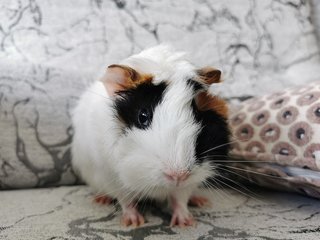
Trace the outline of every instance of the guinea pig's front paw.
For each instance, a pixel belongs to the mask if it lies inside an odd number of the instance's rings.
[[[135,206],[133,206],[131,205],[124,209],[123,208],[123,213],[122,217],[121,222],[122,225],[127,227],[130,226],[137,227],[143,225],[145,221],[143,216],[139,213]]]
[[[196,222],[195,221],[192,215],[189,211],[179,207],[174,208],[174,209],[170,224],[170,227],[179,226],[179,227],[194,226]]]

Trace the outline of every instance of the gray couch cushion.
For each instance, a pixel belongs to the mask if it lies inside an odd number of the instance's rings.
[[[231,97],[260,93],[302,81],[308,81],[317,74],[319,61],[318,51],[313,33],[313,27],[310,22],[310,7],[308,1],[256,1],[221,0],[207,1],[187,0],[180,4],[173,0],[135,2],[131,1],[91,1],[87,0],[59,1],[22,1],[15,0],[0,2],[0,130],[0,188],[14,188],[69,184],[74,184],[76,179],[70,167],[70,157],[69,146],[71,139],[70,116],[71,110],[77,98],[87,85],[99,76],[105,66],[118,61],[149,45],[154,45],[160,42],[169,42],[177,47],[191,52],[190,56],[192,61],[200,65],[214,65],[224,70],[226,82],[226,90],[224,94]]]
[[[35,187],[53,185],[75,184],[76,178],[71,168],[70,159],[70,151],[69,147],[72,137],[72,130],[70,121],[71,107],[73,106],[77,96],[81,90],[77,87],[86,84],[85,75],[81,75],[76,72],[69,72],[43,66],[28,65],[15,62],[14,65],[2,63],[0,65],[0,100],[1,104],[0,111],[0,127],[1,131],[0,142],[0,188],[14,188]]]
[[[87,187],[80,186],[78,187],[67,187],[0,192],[1,205],[0,216],[0,239],[14,240],[19,239],[33,240],[56,239],[151,239],[249,239],[318,239],[319,233],[319,201],[313,199],[291,194],[264,192],[258,192],[254,199],[230,190],[218,190],[208,194],[213,200],[213,208],[204,210],[194,208],[191,210],[198,223],[196,227],[184,228],[169,228],[170,213],[157,205],[143,207],[147,222],[143,227],[135,229],[120,227],[120,214],[114,206],[103,206],[92,203],[92,197]]]

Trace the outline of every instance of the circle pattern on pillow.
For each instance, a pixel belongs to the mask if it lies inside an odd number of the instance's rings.
[[[275,162],[279,164],[292,166],[301,165],[306,168],[320,170],[320,82],[315,82],[305,86],[292,88],[265,96],[260,97],[256,97],[243,102],[240,110],[230,117],[230,123],[234,136],[237,141],[230,154],[235,156],[239,155],[243,157],[250,156],[251,160],[254,153],[256,160]]]

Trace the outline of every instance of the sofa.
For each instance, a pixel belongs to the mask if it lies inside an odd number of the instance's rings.
[[[147,47],[162,43],[169,43],[178,49],[188,51],[190,60],[199,66],[212,65],[222,70],[225,83],[218,92],[233,106],[253,97],[273,92],[284,88],[308,83],[320,78],[319,38],[320,34],[320,5],[318,1],[294,0],[253,0],[203,1],[189,0],[185,1],[163,0],[159,1],[91,0],[51,1],[15,0],[0,2],[0,221],[0,239],[320,239],[319,219],[319,200],[306,195],[274,190],[245,182],[217,185],[206,193],[214,204],[209,208],[190,208],[197,222],[196,226],[187,228],[169,227],[170,211],[166,205],[143,201],[140,206],[147,222],[139,228],[127,228],[120,225],[120,209],[117,204],[108,206],[95,203],[90,188],[84,184],[72,170],[70,148],[73,131],[70,119],[74,107],[82,92],[102,75],[108,65],[115,63]]]

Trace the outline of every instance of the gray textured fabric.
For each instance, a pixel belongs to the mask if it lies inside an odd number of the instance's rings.
[[[191,60],[200,65],[215,65],[225,71],[226,89],[224,94],[230,97],[261,93],[296,83],[302,80],[308,81],[318,73],[319,56],[310,20],[309,1],[259,1],[255,0],[205,1],[188,0],[181,3],[173,0],[151,1],[100,1],[96,0],[50,1],[13,0],[0,2],[0,180],[0,188],[13,188],[68,184],[73,184],[76,180],[70,168],[70,158],[69,145],[72,133],[70,126],[70,111],[79,95],[89,83],[98,78],[105,66],[118,61],[148,46],[163,42],[169,42],[180,49],[190,51]]]
[[[22,61],[26,63],[38,64],[77,71],[87,70],[98,77],[104,67],[145,48],[159,43],[168,42],[180,49],[190,51],[190,58],[199,65],[214,65],[224,70],[228,90],[225,94],[229,96],[241,96],[245,94],[257,94],[257,89],[262,93],[277,89],[281,86],[300,82],[302,76],[306,82],[314,74],[319,72],[312,72],[319,62],[319,52],[314,35],[314,28],[310,21],[310,1],[290,0],[277,1],[273,0],[260,1],[254,0],[204,1],[186,0],[181,4],[174,0],[148,1],[125,1],[71,0],[67,2],[60,0],[52,2],[47,0],[35,2],[27,0],[21,1],[0,1],[2,32],[0,36],[2,40],[0,56],[5,57],[5,61]]]
[[[47,68],[40,66],[28,66],[15,64],[14,66],[0,64],[0,99],[1,103],[0,114],[0,127],[1,131],[0,142],[0,188],[17,188],[50,185],[73,184],[76,180],[70,165],[70,151],[69,146],[72,136],[72,130],[70,121],[71,107],[74,103],[79,92],[76,81],[81,82],[85,82],[83,75],[71,73],[52,68]]]
[[[315,28],[316,37],[317,37],[318,46],[320,46],[320,1],[318,0],[311,0],[312,11],[312,21]]]
[[[212,193],[213,207],[205,210],[193,208],[192,211],[198,223],[196,227],[182,228],[169,228],[170,213],[157,205],[144,207],[144,214],[148,222],[142,227],[136,229],[120,227],[120,215],[113,206],[103,206],[92,203],[92,198],[87,187],[80,187],[68,187],[0,192],[1,206],[7,207],[1,207],[0,230],[0,239],[14,240],[23,239],[29,240],[62,239],[70,239],[74,240],[83,239],[91,240],[106,239],[143,239],[147,240],[158,239],[193,239],[203,240],[216,239],[243,239],[250,240],[297,239],[312,240],[319,239],[319,201],[313,199],[291,194],[266,192],[257,192],[255,198],[251,198],[232,191],[220,191]]]

